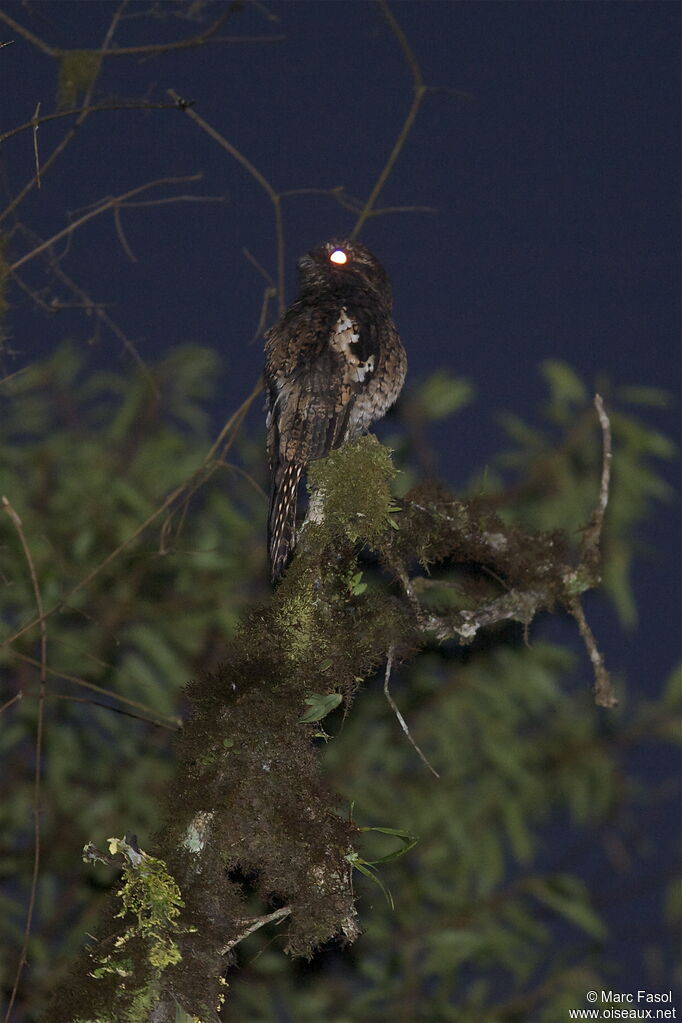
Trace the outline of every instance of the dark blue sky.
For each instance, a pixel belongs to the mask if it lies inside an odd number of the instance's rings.
[[[428,83],[443,90],[428,96],[379,204],[427,205],[438,212],[389,215],[369,222],[363,236],[391,272],[396,299],[396,318],[408,352],[412,381],[442,366],[473,380],[479,399],[439,436],[443,473],[457,487],[499,450],[503,438],[493,414],[501,408],[532,416],[546,393],[537,366],[548,357],[567,360],[591,386],[601,373],[617,384],[643,383],[677,390],[679,378],[679,6],[671,3],[453,3],[399,2],[394,7]],[[118,243],[111,216],[102,216],[75,235],[64,268],[115,317],[146,359],[190,340],[221,350],[226,365],[216,417],[234,410],[261,370],[261,342],[249,344],[258,321],[264,281],[241,253],[245,245],[274,277],[275,259],[272,207],[259,185],[211,139],[175,110],[152,113],[104,113],[93,117],[20,210],[23,221],[46,235],[65,226],[65,214],[159,177],[204,172],[203,182],[178,190],[226,197],[225,203],[172,205],[125,211],[121,218],[136,264]],[[311,1],[248,6],[226,26],[229,34],[282,34],[281,42],[211,47],[148,59],[111,58],[101,80],[101,97],[138,98],[149,90],[162,101],[172,87],[259,168],[277,190],[342,186],[352,195],[366,197],[395,140],[411,99],[410,73],[386,21],[373,3]],[[629,638],[610,628],[605,651],[617,671],[636,662],[646,636],[645,687],[656,687],[678,656],[678,636],[671,628],[679,578],[678,510],[661,509],[649,538],[656,552],[638,571],[643,632]],[[0,60],[3,129],[54,107],[55,64],[18,36]],[[6,4],[6,10],[54,46],[99,46],[116,5],[77,3]],[[317,241],[349,232],[356,218],[329,197],[308,194],[284,199],[289,298],[295,288],[294,259]],[[23,360],[44,351],[60,333],[18,297],[12,342]],[[4,183],[12,195],[33,172],[33,143],[28,131],[3,146]],[[123,20],[117,38],[120,46],[150,41],[148,21]],[[196,26],[167,17],[151,26],[159,42],[193,33]],[[62,312],[60,332],[87,338],[92,325],[79,313]],[[40,128],[42,159],[63,132],[63,121]],[[672,435],[678,431],[676,411],[650,413],[652,423]],[[98,357],[118,360],[120,345],[111,338]],[[43,266],[37,260],[26,275],[35,284],[45,283]]]
[[[379,204],[434,206],[436,214],[409,212],[371,220],[362,236],[389,270],[395,292],[396,318],[408,353],[412,380],[444,367],[473,381],[479,399],[438,437],[444,474],[456,488],[499,450],[504,438],[493,416],[501,407],[531,417],[546,394],[537,366],[546,358],[565,359],[591,386],[600,374],[619,384],[679,388],[679,65],[680,6],[670,2],[407,2],[392,5],[429,85],[443,89],[428,96]],[[126,237],[138,261],[132,264],[117,240],[111,216],[100,217],[75,236],[63,266],[112,315],[150,361],[173,345],[199,341],[222,351],[225,364],[216,424],[242,401],[262,368],[261,343],[249,344],[258,322],[264,282],[242,253],[243,245],[274,275],[275,255],[272,208],[259,185],[232,158],[177,111],[104,114],[94,116],[19,211],[22,221],[45,236],[64,227],[65,214],[159,177],[203,172],[204,180],[181,191],[227,197],[219,204],[183,204],[123,212]],[[229,23],[229,34],[282,34],[278,43],[210,47],[144,60],[110,59],[101,80],[102,93],[129,99],[173,88],[259,168],[277,190],[344,186],[349,194],[365,198],[390,151],[412,98],[409,70],[379,9],[373,3],[314,0],[249,6]],[[677,506],[661,507],[646,537],[654,554],[638,566],[636,590],[641,612],[640,632],[623,635],[610,612],[594,602],[593,619],[611,668],[628,675],[632,688],[655,692],[679,656],[679,523]],[[54,107],[55,63],[0,24],[0,39],[15,38],[0,54],[1,131]],[[81,48],[100,44],[116,5],[110,3],[6,3],[4,9],[53,45]],[[295,258],[315,243],[350,231],[356,218],[327,196],[305,194],[284,200],[289,298],[293,293]],[[13,347],[20,353],[11,369],[40,354],[67,332],[85,340],[92,326],[78,313],[61,312],[61,331],[15,295]],[[12,195],[33,174],[33,139],[25,132],[2,146],[3,186]],[[120,46],[150,40],[148,21],[124,20],[117,38]],[[191,33],[194,27],[169,17],[154,26],[159,42]],[[669,434],[677,434],[678,410],[650,412],[651,423]],[[59,121],[38,133],[43,160],[64,130]],[[102,363],[118,363],[121,347],[110,337],[97,356]],[[35,287],[47,280],[38,260],[25,276]]]

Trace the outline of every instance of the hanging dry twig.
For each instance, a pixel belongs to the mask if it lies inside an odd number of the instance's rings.
[[[605,666],[604,659],[597,645],[595,638],[585,617],[581,602],[577,598],[569,603],[569,610],[577,622],[580,633],[588,652],[595,673],[595,703],[599,706],[610,708],[617,706],[618,702],[609,674]]]
[[[393,645],[390,646],[388,654],[383,687],[384,694],[408,740],[415,750],[423,762],[436,778],[440,778],[439,774],[431,764],[421,749],[412,737],[408,727],[390,692],[389,687],[394,651]]]

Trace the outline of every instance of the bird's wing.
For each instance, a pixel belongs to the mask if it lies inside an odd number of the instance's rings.
[[[375,368],[374,331],[371,324],[361,324],[361,318],[342,306],[313,328],[308,322],[297,332],[290,330],[295,324],[284,322],[269,333],[267,346],[266,375],[268,390],[268,449],[271,467],[279,460],[306,463],[329,453],[347,439],[355,398],[367,385]]]

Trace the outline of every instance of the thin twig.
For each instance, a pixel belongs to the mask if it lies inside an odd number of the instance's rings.
[[[88,115],[94,113],[112,111],[143,110],[141,111],[158,110],[176,110],[178,106],[174,103],[154,103],[146,101],[138,101],[136,102],[127,102],[100,104],[73,108],[44,115],[39,118],[34,117],[30,120],[0,134],[0,144],[25,131],[39,127],[48,122],[84,114]]]
[[[157,718],[165,718],[174,727],[178,727],[180,720],[177,716],[167,715],[144,703],[121,695],[110,689],[100,686],[74,675],[47,667],[46,674],[50,676],[71,682],[81,687],[97,692],[123,704],[139,709]],[[39,667],[40,662],[29,656],[15,651],[14,656],[20,661]]]
[[[264,289],[259,317],[256,329],[249,343],[250,346],[263,336],[268,317],[271,300],[277,295],[277,288],[271,276],[250,251],[244,247],[242,251],[247,260],[253,265],[266,282],[266,286]]]
[[[122,225],[120,215],[120,206],[115,206],[113,210],[113,215],[116,232],[118,238],[121,246],[131,262],[135,263],[138,261],[129,244]]]
[[[0,715],[11,706],[16,702],[23,700],[23,693],[21,690],[12,697],[0,706]]]
[[[77,118],[69,130],[42,164],[41,173],[43,177],[48,170],[74,138],[79,129],[88,117],[101,66],[101,59],[95,72],[92,77],[83,99],[83,111]],[[16,195],[0,214],[0,222],[11,215],[37,183],[35,174]],[[105,34],[100,55],[110,47],[121,16],[127,4],[127,0],[123,1],[114,14]],[[39,48],[44,48],[41,40],[28,34],[4,12],[0,9],[0,18],[11,24],[30,41]]]
[[[94,311],[98,320],[103,323],[120,342],[123,347],[137,364],[147,381],[154,396],[160,400],[160,392],[157,381],[138,350],[135,344],[114,321],[103,304],[95,303],[66,273],[55,255],[51,268],[56,277],[64,283],[81,301],[86,309]]]
[[[27,262],[42,252],[51,247],[63,238],[71,235],[74,231],[93,218],[124,203],[127,199],[156,187],[198,181],[202,178],[201,172],[190,176],[161,178],[137,187],[119,196],[109,198],[85,214],[20,258],[8,268],[9,272],[14,272]]]
[[[180,510],[179,523],[175,531],[175,537],[180,536],[192,497],[226,461],[226,457],[236,440],[242,424],[250,406],[246,401],[229,420],[229,431],[226,425],[214,444],[213,448],[214,454],[203,475],[197,474],[195,479],[188,484]],[[164,525],[163,533],[167,535],[170,529],[170,517]],[[254,394],[258,394],[262,389],[262,379],[257,385]],[[222,448],[219,454],[214,453],[221,444]]]
[[[40,681],[38,701],[34,758],[34,784],[32,813],[33,819],[34,844],[32,878],[23,936],[17,967],[5,1018],[5,1023],[9,1021],[24,968],[27,963],[27,955],[36,901],[40,864],[41,842],[40,816],[44,715],[47,660],[47,631],[41,593],[33,560],[20,518],[7,497],[3,496],[1,500],[2,506],[11,519],[21,543],[28,567],[39,617],[41,631],[40,654]]]
[[[34,154],[36,170],[36,180],[37,186],[40,190],[41,185],[39,153],[38,146],[38,118],[41,104],[39,100],[37,104],[33,120],[33,138]]]
[[[360,214],[350,235],[351,240],[356,238],[367,220],[373,213],[376,202],[411,131],[423,100],[428,91],[418,63],[406,37],[391,11],[386,0],[378,0],[380,8],[400,46],[411,73],[413,81],[413,98],[404,122],[389,156]]]
[[[197,203],[206,202],[210,203],[214,202],[225,203],[228,199],[227,194],[214,196],[204,195],[180,194],[156,199],[152,199],[135,202],[128,202],[121,204],[121,209],[127,209],[148,208],[183,202]]]
[[[594,669],[595,681],[594,691],[596,705],[612,709],[618,702],[610,677],[605,665],[603,656],[598,648],[595,638],[585,617],[582,606],[578,598],[574,598],[568,605],[569,611],[577,621],[578,627]]]
[[[242,247],[242,252],[245,257],[255,268],[267,283],[275,290],[276,290],[275,282],[272,277],[268,272],[252,253],[246,247]]]
[[[609,497],[611,467],[612,459],[612,444],[610,422],[600,395],[596,394],[594,400],[594,405],[596,409],[602,433],[603,454],[599,498],[591,519],[583,534],[583,560],[595,562],[599,560],[599,549],[604,519]]]
[[[100,707],[108,711],[129,717],[157,727],[166,729],[170,731],[177,731],[181,725],[177,722],[173,725],[137,714],[118,707],[114,707],[101,701],[95,700],[90,698],[78,697],[66,694],[51,694],[46,697],[47,700],[60,700],[68,702],[82,703]]]
[[[279,909],[269,914],[249,920],[240,921],[239,925],[249,924],[245,930],[225,944],[220,950],[220,955],[226,955],[239,943],[256,931],[269,923],[273,923],[283,919],[291,914],[291,907],[287,906]]]
[[[411,735],[407,725],[389,690],[389,685],[394,653],[394,648],[392,644],[388,652],[383,691],[388,702],[395,714],[408,740],[415,750],[423,762],[436,778],[440,778],[439,774],[431,764]]]
[[[257,43],[281,41],[285,37],[281,35],[271,36],[215,36],[220,28],[234,11],[232,7],[225,12],[205,30],[197,35],[173,42],[144,44],[135,46],[111,48],[104,46],[99,50],[88,51],[100,57],[125,56],[151,54],[162,54],[176,50],[199,47],[207,43]],[[16,21],[5,12],[0,11],[0,19],[39,50],[49,56],[58,59],[68,55],[71,51],[52,46]]]
[[[172,88],[166,92],[176,103],[178,108],[193,121],[236,160],[260,186],[272,203],[275,223],[277,279],[278,302],[280,313],[284,312],[285,304],[284,281],[284,237],[282,215],[281,196],[274,188],[270,182],[250,160],[218,131],[191,108]]]

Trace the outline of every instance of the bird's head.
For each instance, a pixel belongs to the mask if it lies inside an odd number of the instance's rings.
[[[355,241],[332,239],[303,256],[298,262],[302,291],[323,289],[341,293],[352,290],[358,287],[370,290],[390,307],[392,300],[391,287],[384,268],[372,253],[363,245]]]

